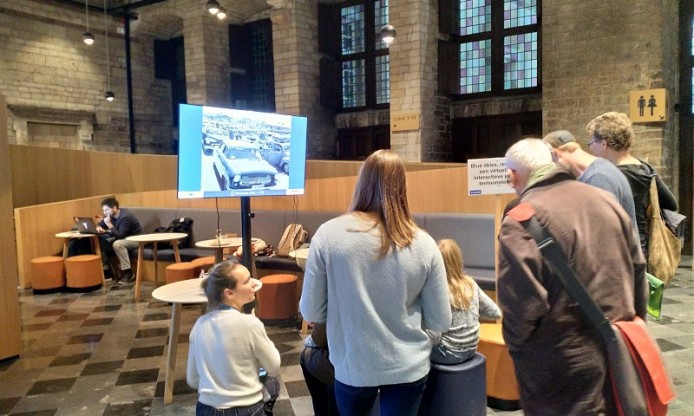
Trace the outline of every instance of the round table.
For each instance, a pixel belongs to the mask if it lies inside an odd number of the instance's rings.
[[[183,304],[196,304],[207,303],[207,298],[201,286],[202,279],[195,278],[167,284],[155,289],[152,293],[152,297],[163,302],[168,302],[172,304],[172,311],[170,325],[169,342],[168,340],[169,348],[167,356],[167,363],[165,379],[164,402],[166,404],[171,403],[173,399],[173,391],[175,375],[177,349],[180,325],[181,308]],[[252,279],[255,291],[259,291],[263,283],[256,279]]]
[[[220,263],[223,259],[223,253],[225,248],[232,248],[236,249],[241,246],[242,246],[243,242],[241,237],[221,237],[207,240],[199,241],[195,243],[196,247],[214,249],[215,251],[215,263]],[[251,238],[251,243],[255,243],[259,240],[255,238]]]
[[[136,272],[135,295],[135,299],[139,300],[140,296],[141,276],[143,256],[143,251],[146,244],[153,243],[154,280],[156,284],[158,273],[157,246],[157,242],[171,242],[174,252],[175,260],[178,264],[181,260],[178,245],[178,240],[188,237],[187,233],[151,233],[149,234],[143,234],[126,237],[126,240],[131,241],[135,241],[139,243],[138,250],[138,256],[137,260],[138,264]]]

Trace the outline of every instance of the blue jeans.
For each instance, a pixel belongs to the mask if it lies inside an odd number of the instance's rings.
[[[467,351],[458,352],[450,350],[441,344],[433,346],[431,355],[430,356],[430,361],[435,364],[450,365],[459,364],[472,359],[475,355],[476,349],[467,350]]]
[[[377,396],[380,391],[380,416],[416,416],[426,384],[427,376],[414,382],[372,387],[353,387],[335,380],[335,392],[337,403],[341,416],[364,416],[369,415],[375,403]]]
[[[224,409],[217,409],[211,406],[202,403],[198,401],[196,407],[196,416],[262,416],[267,414],[271,414],[276,400],[280,392],[280,382],[278,377],[269,377],[269,375],[263,383],[265,391],[270,398],[266,401],[261,401],[250,406],[236,407]]]

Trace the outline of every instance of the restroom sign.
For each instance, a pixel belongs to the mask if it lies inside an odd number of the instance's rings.
[[[632,122],[662,122],[667,121],[667,89],[650,89],[646,90],[631,91],[629,103],[630,107],[630,118]]]

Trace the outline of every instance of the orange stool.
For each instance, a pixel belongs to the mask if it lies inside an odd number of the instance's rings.
[[[213,256],[205,256],[207,257],[203,257],[192,260],[191,263],[194,264],[194,265],[207,273],[209,269],[213,267],[215,264],[215,257]]]
[[[487,394],[488,404],[490,407],[502,410],[516,410],[520,409],[520,396],[514,369],[513,363],[502,335],[501,322],[497,323],[484,323],[480,325],[480,336],[477,351],[487,357]]]
[[[66,286],[68,290],[78,292],[86,292],[95,290],[101,288],[104,282],[101,256],[97,255],[80,255],[76,256],[65,258],[65,263],[67,282]]]
[[[32,259],[31,264],[32,287],[34,294],[41,294],[54,293],[62,290],[65,285],[65,265],[62,257],[58,256],[46,256]]]
[[[257,313],[258,318],[262,319],[277,320],[289,319],[297,315],[298,311],[297,286],[297,276],[288,274],[275,274],[263,277],[260,279],[263,284],[263,286],[257,295],[257,304],[258,308]]]
[[[200,272],[200,266],[197,266],[191,262],[181,262],[172,264],[166,267],[166,284],[172,283],[189,279],[197,278]]]

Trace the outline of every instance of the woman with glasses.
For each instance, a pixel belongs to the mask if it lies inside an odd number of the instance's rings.
[[[634,200],[636,219],[640,240],[641,247],[645,258],[648,259],[649,234],[647,209],[649,205],[650,190],[651,182],[655,178],[658,194],[660,208],[677,212],[678,206],[676,199],[670,190],[662,181],[652,166],[630,154],[630,149],[634,141],[635,136],[631,121],[626,114],[615,112],[608,112],[597,117],[588,123],[586,128],[591,138],[588,144],[594,155],[609,160],[619,168],[625,175],[631,187]]]

